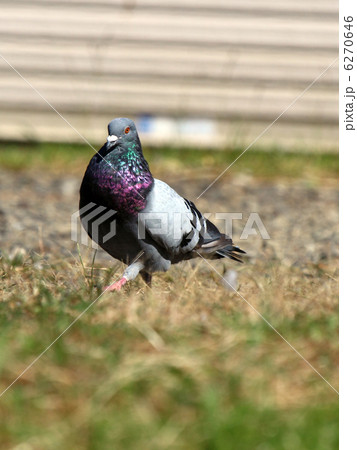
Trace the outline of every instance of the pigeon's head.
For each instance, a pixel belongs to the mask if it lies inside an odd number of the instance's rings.
[[[111,148],[117,145],[125,149],[129,147],[132,143],[139,144],[135,146],[138,151],[141,147],[139,137],[136,128],[135,123],[131,119],[125,118],[116,118],[111,121],[108,125],[108,130],[107,147]]]

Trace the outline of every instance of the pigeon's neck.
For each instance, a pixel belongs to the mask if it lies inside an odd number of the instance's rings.
[[[101,196],[114,208],[120,213],[127,215],[137,215],[146,205],[146,198],[153,186],[154,181],[149,168],[148,164],[140,151],[136,151],[134,143],[123,153],[114,151],[106,155],[104,160],[102,160],[91,169],[91,176],[93,177]]]

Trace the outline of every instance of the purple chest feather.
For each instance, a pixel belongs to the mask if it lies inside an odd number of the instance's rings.
[[[132,155],[126,155],[126,158],[120,159],[119,161],[112,158],[95,162],[88,167],[88,175],[90,176],[92,185],[97,194],[103,199],[108,206],[116,210],[121,214],[130,215],[137,215],[146,205],[146,197],[153,185],[153,178],[150,172],[147,162],[142,158],[127,158]]]

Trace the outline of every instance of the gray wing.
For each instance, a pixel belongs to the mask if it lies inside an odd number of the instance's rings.
[[[192,203],[184,199],[163,181],[155,179],[153,188],[147,196],[147,203],[145,208],[139,215],[139,237],[144,239],[147,232],[157,244],[163,247],[173,256],[183,255],[190,252],[199,244],[202,239],[201,234],[205,233],[206,221]]]

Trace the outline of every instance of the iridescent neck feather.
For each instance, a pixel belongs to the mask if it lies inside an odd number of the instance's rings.
[[[106,203],[123,215],[137,215],[146,205],[146,196],[151,189],[153,184],[153,178],[150,172],[148,164],[142,154],[140,144],[133,142],[124,150],[117,146],[108,153],[105,145],[98,154],[93,157],[88,167],[88,173],[100,197],[105,198]]]

